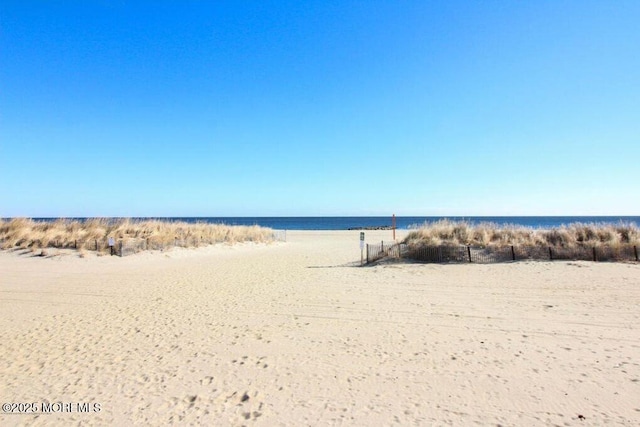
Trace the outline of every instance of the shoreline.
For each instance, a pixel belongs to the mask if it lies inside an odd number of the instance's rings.
[[[147,220],[170,222],[178,222],[182,221],[193,224],[200,223],[246,226],[258,225],[276,230],[291,230],[306,229],[328,230],[333,229],[346,230],[350,228],[383,227],[392,227],[392,214],[380,216],[254,216],[218,217],[114,217],[101,218],[91,217],[33,218],[33,220],[51,222],[58,220],[79,220],[83,221],[99,219],[140,221]],[[425,223],[432,223],[440,220],[461,221],[470,222],[475,224],[488,222],[503,225],[519,225],[524,227],[543,228],[552,228],[577,222],[584,223],[602,223],[615,224],[632,222],[640,226],[640,216],[626,215],[570,216],[542,216],[538,215],[510,216],[409,216],[396,216],[396,225],[398,229],[411,229],[419,227]],[[2,218],[6,221],[12,218]]]

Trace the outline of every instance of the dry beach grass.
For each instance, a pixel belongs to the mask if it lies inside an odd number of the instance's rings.
[[[640,245],[640,230],[637,225],[631,223],[609,224],[587,223],[573,223],[562,227],[549,229],[536,229],[515,225],[500,225],[493,223],[481,223],[476,225],[465,221],[440,220],[435,222],[425,224],[420,228],[409,233],[403,242],[412,245],[468,245],[486,247],[524,246],[539,246],[565,248],[573,248],[581,246],[597,247],[602,246],[616,247],[622,245]]]
[[[82,221],[76,220],[59,219],[54,221],[36,221],[26,218],[17,218],[9,220],[0,220],[0,248],[5,249],[21,248],[34,251],[52,247],[77,249],[81,251],[96,248],[96,242],[111,237],[115,239],[145,239],[147,248],[165,248],[173,246],[176,240],[180,241],[180,246],[189,247],[220,243],[253,242],[267,242],[273,239],[272,230],[256,226],[230,226],[221,224],[191,223],[176,221],[93,218]],[[101,247],[106,250],[106,245]]]

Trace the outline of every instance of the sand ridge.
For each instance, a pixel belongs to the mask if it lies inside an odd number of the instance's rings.
[[[633,425],[640,422],[640,311],[640,265],[579,262],[523,262],[488,265],[445,265],[389,264],[359,268],[358,232],[297,232],[288,232],[288,243],[228,245],[163,253],[140,254],[125,258],[98,257],[82,259],[72,256],[42,259],[0,251],[0,307],[2,314],[1,389],[2,402],[101,402],[101,412],[24,415],[0,414],[1,425],[129,425],[433,425]],[[369,241],[389,240],[389,231],[366,232]]]

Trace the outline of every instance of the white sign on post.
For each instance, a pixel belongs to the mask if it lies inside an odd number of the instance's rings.
[[[108,245],[110,248],[111,256],[115,255],[114,254],[115,239],[113,237],[109,237],[108,240]]]

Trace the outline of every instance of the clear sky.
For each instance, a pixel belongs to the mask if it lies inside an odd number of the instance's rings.
[[[417,215],[639,215],[640,113],[640,1],[195,1],[1,1],[0,10],[0,216],[236,216]]]

